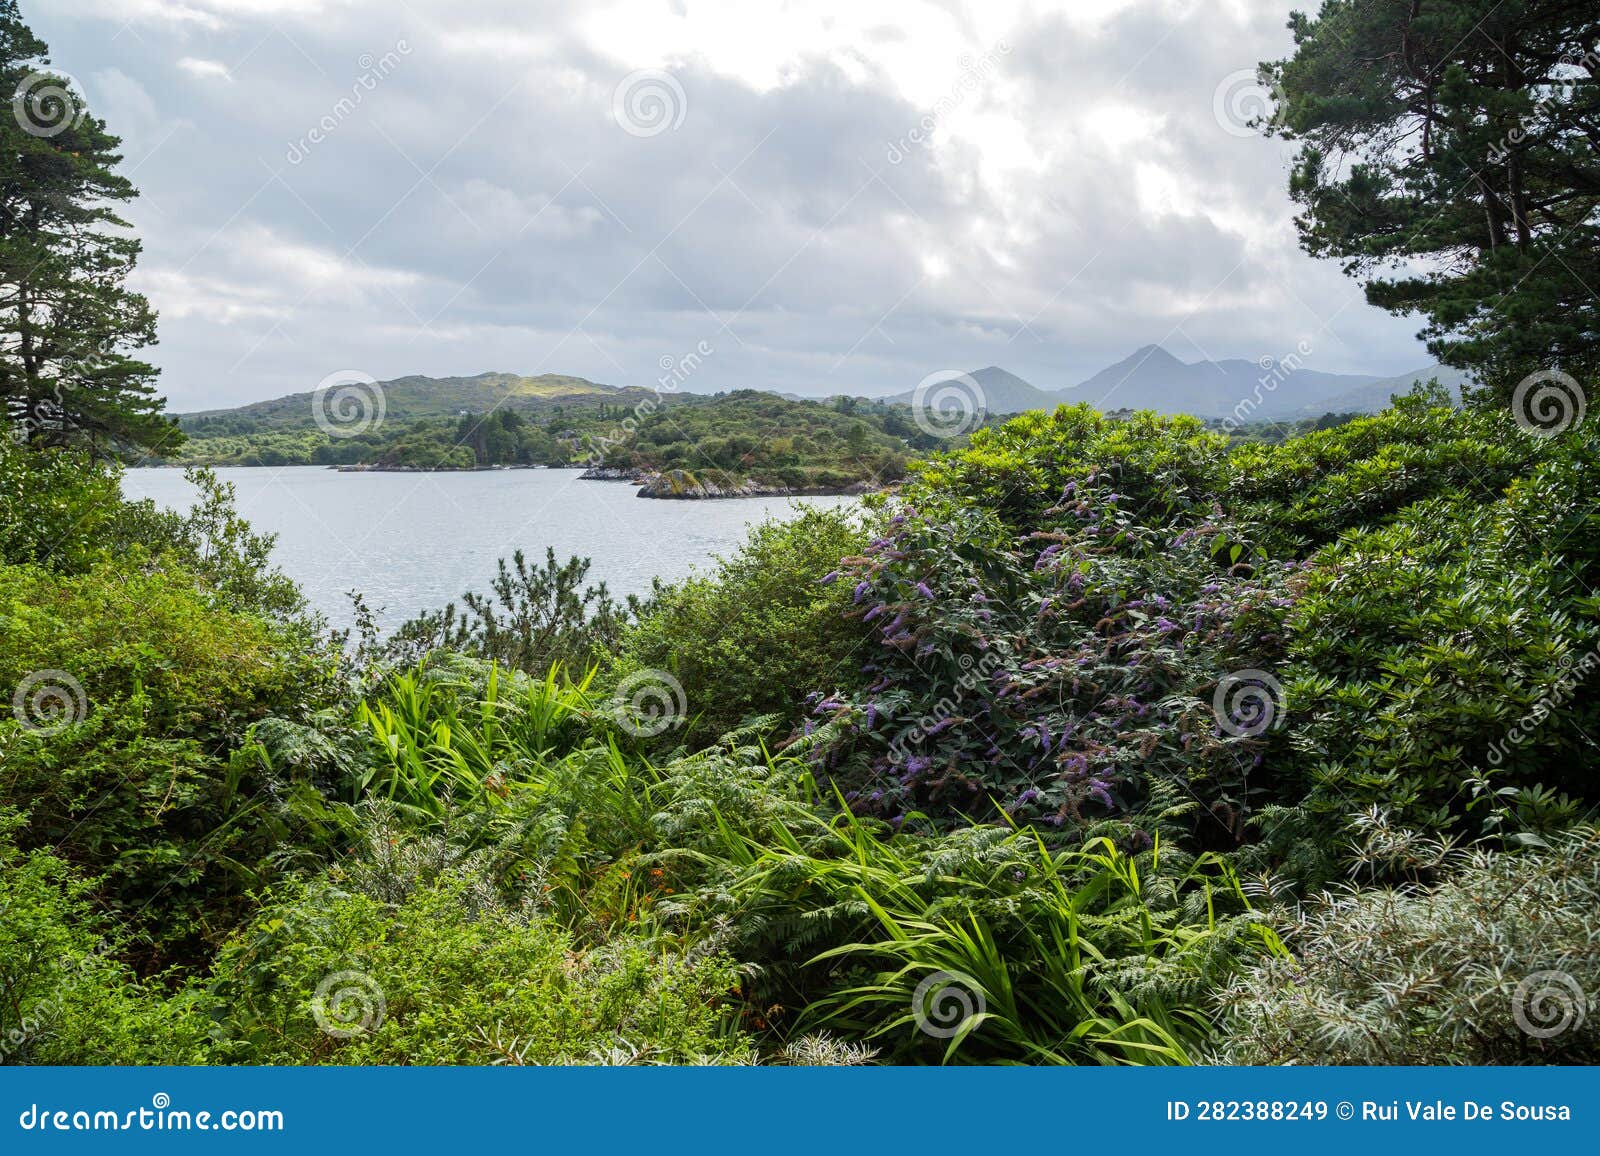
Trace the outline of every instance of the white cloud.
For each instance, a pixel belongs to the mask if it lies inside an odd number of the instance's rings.
[[[230,70],[223,62],[190,57],[183,57],[178,60],[177,65],[183,71],[200,78],[213,78],[231,81],[233,79]]]
[[[1394,372],[1425,362],[1410,323],[1369,308],[1339,271],[1296,250],[1281,142],[1230,136],[1212,118],[1218,80],[1291,49],[1281,0],[996,0],[992,2],[704,0],[669,6],[638,0],[406,0],[60,0],[34,18],[60,67],[85,78],[93,105],[127,141],[128,166],[145,195],[128,210],[146,245],[140,282],[162,314],[163,384],[179,410],[264,396],[348,362],[377,375],[547,370],[647,382],[659,357],[711,339],[718,349],[694,387],[885,391],[910,387],[931,368],[999,363],[1046,387],[1071,384],[1140,345],[1172,335],[1221,356],[1279,355],[1302,332],[1318,332],[1319,369]],[[652,136],[629,133],[613,119],[613,95],[623,76],[642,68],[668,68],[685,93],[682,123]],[[336,125],[289,163],[289,151],[337,108]],[[370,86],[362,82],[401,41],[408,50]]]

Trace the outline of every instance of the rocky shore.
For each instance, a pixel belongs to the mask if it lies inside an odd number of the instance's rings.
[[[845,487],[815,487],[797,488],[756,482],[746,478],[715,478],[699,476],[684,470],[669,470],[646,477],[636,495],[643,498],[686,500],[702,500],[767,496],[814,496],[867,493],[876,488],[870,483],[862,480]]]
[[[632,467],[604,466],[590,466],[581,474],[579,480],[615,481],[639,483],[645,480],[648,472]]]

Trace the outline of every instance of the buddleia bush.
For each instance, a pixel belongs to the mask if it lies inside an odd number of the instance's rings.
[[[1544,850],[1527,852],[1457,851],[1419,835],[1388,839],[1387,856],[1441,865],[1445,877],[1434,885],[1339,890],[1306,904],[1282,919],[1280,930],[1293,956],[1265,960],[1228,987],[1220,999],[1222,1042],[1215,1059],[1231,1064],[1519,1064],[1600,1062],[1600,833],[1591,828],[1557,838]]]
[[[856,810],[897,820],[914,811],[946,824],[1001,816],[1081,831],[1097,820],[1143,811],[1158,796],[1177,804],[1165,816],[1208,847],[1233,847],[1243,835],[1243,820],[1272,786],[1265,757],[1276,740],[1271,670],[1282,657],[1282,620],[1302,581],[1299,563],[1265,558],[1252,544],[1253,532],[1203,498],[1209,437],[1186,419],[1140,418],[1124,423],[1063,409],[1052,432],[1076,458],[1034,463],[1009,439],[1036,436],[1043,418],[1000,429],[965,455],[929,466],[929,487],[911,491],[883,533],[826,579],[850,591],[849,615],[870,632],[863,690],[838,680],[814,697],[810,726],[831,725],[841,737],[821,762]],[[1013,486],[1059,485],[1052,495],[999,489],[1003,477]]]

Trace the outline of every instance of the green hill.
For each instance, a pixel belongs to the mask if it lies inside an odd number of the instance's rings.
[[[608,386],[565,375],[522,376],[492,372],[474,377],[434,378],[411,376],[352,390],[364,403],[342,413],[336,396],[317,405],[311,393],[300,393],[232,409],[185,414],[179,419],[189,439],[172,463],[229,466],[342,465],[389,469],[473,469],[506,466],[607,466],[631,476],[673,470],[703,474],[724,488],[745,485],[802,490],[838,489],[899,478],[909,451],[929,448],[900,408],[856,398],[793,400],[753,389],[710,395]]]
[[[482,413],[502,407],[527,412],[543,412],[568,404],[605,401],[632,404],[654,395],[651,390],[611,386],[568,375],[546,374],[533,377],[499,372],[488,372],[474,376],[433,378],[414,374],[380,383],[387,418],[403,420],[458,415],[463,412]],[[234,408],[202,411],[178,415],[182,429],[196,436],[310,429],[315,427],[313,392],[306,391]]]

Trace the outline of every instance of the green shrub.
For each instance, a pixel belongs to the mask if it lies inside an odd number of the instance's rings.
[[[252,723],[273,713],[299,715],[327,692],[333,667],[327,657],[305,650],[299,630],[218,606],[207,583],[185,570],[130,560],[97,563],[84,573],[63,576],[31,565],[0,568],[0,684],[8,698],[23,696],[22,711],[0,714],[0,796],[30,815],[19,837],[27,847],[50,846],[69,861],[98,877],[97,896],[117,917],[132,920],[149,938],[141,941],[147,966],[158,968],[194,957],[241,909],[246,887],[260,885],[264,861],[292,825],[296,796],[318,797],[317,785],[264,778],[257,763],[234,757]]]
[[[1230,454],[1226,497],[1236,515],[1259,520],[1275,553],[1301,553],[1329,542],[1344,530],[1378,525],[1415,503],[1434,497],[1457,496],[1466,501],[1490,502],[1500,497],[1509,484],[1559,448],[1554,443],[1519,430],[1509,411],[1452,408],[1444,392],[1423,390],[1383,412],[1275,444],[1255,443],[1239,446]]]
[[[1159,519],[1179,509],[1208,501],[1225,487],[1228,438],[1206,430],[1199,420],[1186,417],[1166,417],[1142,411],[1121,419],[1104,416],[1086,404],[1060,407],[1052,413],[1027,412],[997,427],[975,430],[968,446],[915,465],[919,483],[910,490],[914,503],[942,500],[992,511],[1013,531],[1030,531],[1070,484],[1091,475],[1105,479],[1135,513]]]
[[[74,876],[64,861],[46,852],[20,853],[12,840],[23,818],[0,808],[0,1064],[193,1063],[204,1043],[205,1025],[193,1017],[184,995],[169,1000],[158,986],[144,986],[120,961],[124,943],[94,908],[91,884]]]
[[[105,528],[119,516],[119,485],[116,468],[73,450],[26,450],[14,442],[8,432],[0,438],[0,563],[36,563],[67,571],[79,571],[103,555]]]
[[[856,552],[866,540],[857,515],[850,510],[808,508],[790,520],[765,522],[752,528],[748,539],[737,553],[720,561],[714,573],[667,586],[658,586],[620,642],[614,668],[605,676],[612,684],[638,671],[655,670],[669,673],[681,683],[690,724],[679,737],[692,746],[705,744],[751,717],[774,713],[793,717],[803,705],[805,691],[832,680],[858,681],[862,633],[844,614],[849,604],[847,591],[818,585],[843,556]]]
[[[210,1014],[217,1019],[217,1059],[253,1063],[425,1064],[680,1063],[748,1061],[754,1053],[731,1023],[737,974],[726,960],[713,954],[687,955],[625,930],[598,946],[581,946],[534,905],[504,902],[498,887],[470,862],[444,857],[438,869],[413,876],[388,870],[338,870],[308,886],[279,889],[253,922],[220,952],[209,991]],[[412,837],[399,830],[382,836],[398,843]]]
[[[106,558],[151,555],[164,565],[174,565],[197,577],[212,598],[230,610],[270,617],[296,627],[308,642],[322,629],[321,619],[310,613],[298,587],[272,564],[271,552],[276,536],[256,534],[237,512],[235,486],[218,480],[210,469],[189,468],[184,477],[199,490],[194,504],[186,511],[163,510],[150,500],[121,502],[102,542]]]
[[[427,612],[402,624],[380,649],[381,655],[391,663],[403,665],[415,662],[437,650],[457,651],[541,678],[554,665],[586,670],[609,652],[626,620],[626,608],[611,597],[604,583],[585,585],[591,561],[577,556],[558,564],[554,550],[547,548],[545,564],[529,566],[521,550],[515,552],[510,566],[502,557],[489,596],[468,592],[463,597],[463,610],[451,603],[442,610]]]
[[[1383,527],[1349,532],[1317,556],[1303,595],[1288,618],[1287,715],[1293,754],[1284,767],[1283,803],[1303,805],[1265,817],[1264,827],[1298,874],[1316,880],[1333,877],[1344,817],[1380,803],[1402,823],[1428,831],[1498,836],[1565,825],[1583,798],[1591,798],[1600,706],[1588,690],[1600,661],[1600,536],[1592,497],[1600,483],[1600,443],[1573,435],[1495,502],[1455,495],[1416,502]]]

